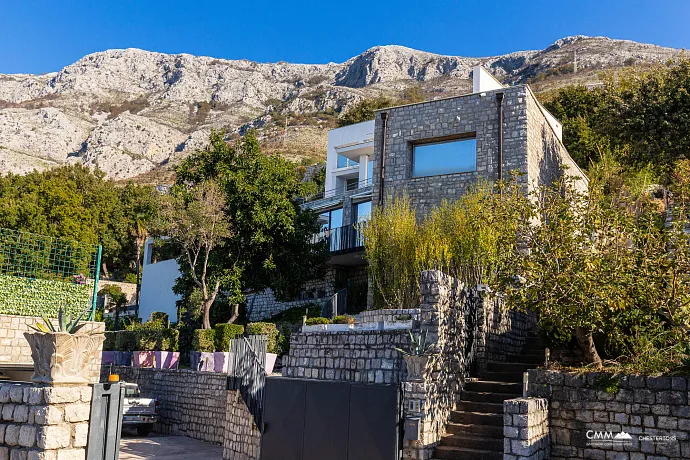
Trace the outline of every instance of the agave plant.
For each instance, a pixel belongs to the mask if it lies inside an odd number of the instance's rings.
[[[79,324],[88,310],[84,311],[80,316],[73,320],[71,314],[65,316],[65,312],[61,306],[58,313],[58,324],[56,328],[50,319],[46,315],[42,315],[42,318],[45,324],[41,323],[36,323],[36,326],[28,326],[38,332],[47,333],[67,332],[65,333],[73,334],[77,333],[85,324]]]
[[[434,349],[434,343],[427,343],[427,332],[428,331],[424,330],[419,333],[413,334],[410,330],[409,334],[411,339],[411,343],[409,349],[405,350],[400,348],[393,348],[398,351],[404,355],[411,356],[422,356],[427,355],[432,353]]]

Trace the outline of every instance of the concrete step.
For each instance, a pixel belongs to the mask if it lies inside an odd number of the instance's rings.
[[[488,438],[503,440],[503,426],[489,425],[477,425],[458,423],[449,423],[446,427],[446,432],[450,434],[467,435],[476,435]]]
[[[504,382],[513,383],[523,383],[523,372],[485,372],[482,377],[488,380]]]
[[[499,414],[503,415],[504,411],[502,401],[501,403],[495,402],[483,402],[467,401],[463,400],[456,403],[456,411],[477,412],[484,413]]]
[[[522,395],[522,385],[518,383],[510,383],[495,381],[479,380],[465,382],[465,391],[485,392],[506,393],[512,394],[513,397]]]
[[[464,391],[457,397],[457,402],[465,401],[472,402],[484,402],[501,404],[507,399],[512,399],[522,394],[521,391],[519,394],[509,393],[488,392],[470,391]]]
[[[503,460],[503,453],[499,452],[481,449],[473,449],[451,446],[436,446],[434,454],[434,459],[443,460]]]
[[[503,439],[486,437],[477,435],[457,434],[450,434],[442,437],[440,441],[440,445],[445,446],[453,446],[474,449],[487,450],[499,452],[503,452]]]
[[[503,426],[504,421],[503,414],[476,412],[462,411],[451,411],[451,421],[455,423],[486,425]]]

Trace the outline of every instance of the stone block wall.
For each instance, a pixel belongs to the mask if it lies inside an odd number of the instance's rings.
[[[398,316],[410,315],[414,318],[419,316],[421,310],[417,308],[413,309],[392,309],[370,310],[362,312],[358,315],[358,323],[376,323],[386,321],[394,321]]]
[[[145,396],[154,397],[159,401],[160,422],[153,427],[156,432],[172,435],[180,435],[218,444],[223,444],[224,436],[227,404],[226,375],[188,370],[167,370],[147,368],[113,367],[112,372],[120,375],[121,381],[137,383]],[[108,368],[104,368],[102,381],[106,381]]]
[[[0,383],[0,460],[84,460],[86,456],[92,390],[91,386],[67,387],[37,387],[30,384],[16,383]]]
[[[223,457],[224,460],[259,460],[260,456],[261,434],[239,391],[231,391],[227,391],[227,415],[225,427]]]
[[[549,420],[548,413],[548,400],[541,398],[517,398],[504,401],[504,460],[541,460],[548,459],[550,455]]]
[[[519,355],[525,343],[527,334],[536,327],[536,316],[508,309],[502,299],[488,294],[481,294],[473,291],[468,294],[475,297],[478,304],[477,311],[478,332],[477,337],[477,372],[479,376],[483,376],[489,361],[502,362],[506,361],[506,355]]]
[[[548,398],[549,404],[552,460],[586,459],[655,460],[690,459],[690,379],[686,377],[648,377],[632,375],[620,376],[599,373],[575,374],[541,370],[529,370],[528,396]],[[616,435],[620,435],[618,440],[611,439]]]
[[[34,317],[0,314],[0,368],[4,365],[28,365],[33,366],[30,347],[24,336],[24,332],[35,332],[29,326],[34,326],[39,322],[43,323],[43,319],[39,317]],[[90,333],[91,332],[105,332],[105,324],[101,322],[85,322],[86,326],[82,328],[80,332]],[[93,383],[98,383],[100,372],[100,353],[97,353],[98,359],[92,366],[91,375]]]
[[[401,355],[394,348],[408,349],[410,343],[409,330],[400,331],[357,331],[326,333],[322,332],[306,333],[297,333],[292,335],[289,355],[283,357],[283,376],[287,377],[345,381],[367,383],[397,383],[402,381],[405,374],[405,368]]]

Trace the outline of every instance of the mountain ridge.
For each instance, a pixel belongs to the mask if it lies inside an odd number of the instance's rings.
[[[246,59],[228,60],[182,53],[168,54],[131,48],[106,50],[87,55],[57,72],[42,75],[20,74],[0,74],[0,171],[21,174],[66,163],[78,163],[102,169],[110,178],[127,179],[170,167],[205,144],[211,129],[225,129],[229,136],[236,136],[249,127],[257,128],[267,152],[282,152],[291,159],[314,161],[324,156],[327,129],[334,127],[337,115],[361,99],[379,96],[397,97],[412,87],[429,99],[467,93],[471,87],[469,75],[472,66],[483,65],[507,84],[530,82],[546,90],[573,82],[594,82],[600,70],[666,61],[677,57],[681,50],[603,37],[570,36],[558,40],[543,50],[517,51],[499,56],[471,57],[441,55],[397,45],[375,46],[341,63],[314,64],[260,63]],[[579,73],[573,73],[575,55]]]

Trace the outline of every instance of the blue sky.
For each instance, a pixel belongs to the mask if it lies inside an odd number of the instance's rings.
[[[690,46],[690,0],[589,0],[433,1],[348,0],[344,1],[198,0],[0,0],[0,73],[39,73],[56,71],[89,53],[107,49],[133,47],[168,53],[182,52],[232,59],[244,58],[261,62],[285,61],[307,63],[341,62],[375,45],[396,44],[443,54],[470,56],[485,56],[527,49],[542,49],[561,37],[575,34],[602,35],[682,48]]]

